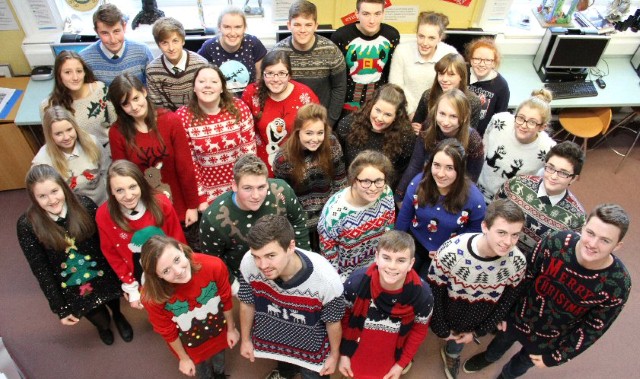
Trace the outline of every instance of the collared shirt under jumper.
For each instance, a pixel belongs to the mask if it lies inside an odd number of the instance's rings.
[[[116,59],[112,59],[111,56],[107,56],[101,47],[102,42],[99,40],[88,46],[79,53],[85,62],[92,70],[97,79],[108,85],[118,76],[124,73],[129,73],[137,77],[146,85],[146,76],[145,71],[147,64],[153,60],[151,52],[145,43],[130,40],[126,40],[123,53]]]

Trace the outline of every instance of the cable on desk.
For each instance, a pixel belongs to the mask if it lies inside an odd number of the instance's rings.
[[[605,63],[606,68],[606,72],[597,67],[591,68],[589,70],[589,74],[594,76],[600,79],[609,75],[609,68],[608,63],[605,59],[601,59],[601,61]]]

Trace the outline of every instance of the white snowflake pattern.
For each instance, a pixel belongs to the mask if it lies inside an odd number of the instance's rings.
[[[307,104],[311,102],[311,98],[309,94],[310,93],[301,93],[299,99],[302,104]]]

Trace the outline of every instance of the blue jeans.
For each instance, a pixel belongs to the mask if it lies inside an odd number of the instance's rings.
[[[505,379],[511,379],[516,378],[525,374],[527,370],[534,366],[534,364],[529,357],[529,353],[523,348],[510,359],[510,360],[502,369],[502,374]],[[499,331],[489,345],[485,353],[486,360],[490,362],[494,362],[500,359],[511,347],[517,340],[515,335]]]
[[[303,379],[328,379],[331,377],[328,375],[322,376],[317,372],[286,362],[278,361],[277,364],[277,368],[281,376],[288,378],[293,378],[296,373],[300,373],[302,378]]]
[[[196,365],[196,374],[199,379],[208,379],[213,378],[213,373],[224,373],[225,367],[225,361],[224,350],[202,362]]]

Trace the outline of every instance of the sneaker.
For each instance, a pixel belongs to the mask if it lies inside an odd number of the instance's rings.
[[[466,373],[474,373],[483,369],[493,363],[488,361],[485,356],[485,352],[481,352],[473,356],[466,361],[463,366],[463,371]]]
[[[413,363],[413,359],[412,359],[409,364],[405,367],[401,373],[401,375],[404,375],[409,372],[411,368]]]
[[[460,357],[450,357],[446,352],[446,346],[441,346],[441,356],[443,360],[444,364],[444,373],[448,379],[456,379],[459,371],[460,365]]]
[[[278,369],[275,369],[271,371],[269,375],[267,375],[265,379],[290,379],[286,377],[282,375],[281,375]]]

